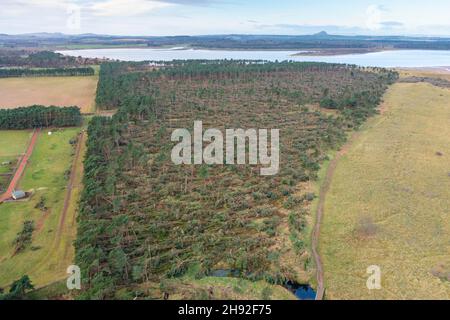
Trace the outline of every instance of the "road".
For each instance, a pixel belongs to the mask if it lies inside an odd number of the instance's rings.
[[[316,220],[312,234],[312,252],[316,266],[317,287],[316,300],[323,300],[325,292],[324,273],[323,265],[319,250],[319,246],[320,228],[324,213],[324,207],[327,193],[330,187],[335,170],[339,161],[347,152],[349,148],[358,137],[361,132],[355,132],[346,144],[336,155],[331,161],[327,170],[325,178],[320,189],[319,202],[317,207]]]
[[[28,163],[28,161],[32,154],[39,135],[42,129],[35,129],[26,152],[21,159],[12,179],[6,192],[0,196],[0,203],[1,203],[10,198],[11,198],[11,194],[16,188],[19,182]]]
[[[72,190],[74,186],[74,181],[76,176],[77,170],[77,166],[81,152],[81,148],[85,141],[84,137],[86,133],[82,132],[78,138],[75,155],[72,166],[66,194],[64,201],[63,210],[61,216],[57,234],[58,242],[59,242],[64,226],[65,221],[69,207],[72,195]]]

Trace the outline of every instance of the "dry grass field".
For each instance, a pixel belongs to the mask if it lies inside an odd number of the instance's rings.
[[[97,75],[90,77],[38,77],[14,78],[0,79],[0,108],[13,108],[23,106],[35,105],[76,106],[80,107],[82,113],[93,113],[95,110],[95,96],[98,79]]]
[[[320,239],[320,251],[324,262],[326,295],[327,299],[450,299],[450,124],[450,90],[436,87],[426,83],[410,84],[401,83],[393,85],[386,95],[384,113],[371,120],[338,163],[325,203],[324,219]],[[366,282],[369,276],[366,271],[371,264],[381,267],[382,290],[367,290]]]
[[[430,77],[444,79],[450,81],[450,68],[445,68],[440,68],[406,68],[400,69],[398,70],[401,76],[406,77],[416,76],[417,77]]]

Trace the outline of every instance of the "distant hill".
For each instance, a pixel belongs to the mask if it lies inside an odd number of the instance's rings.
[[[270,49],[274,50],[330,49],[352,48],[357,49],[378,49],[382,48],[397,49],[423,49],[450,50],[450,38],[428,37],[382,36],[370,36],[360,35],[352,36],[332,35],[324,31],[311,35],[253,35],[231,34],[226,35],[176,36],[123,36],[90,34],[70,35],[58,33],[37,33],[18,35],[0,35],[0,45],[11,47],[51,47],[86,46],[91,47],[108,45],[113,46],[135,46],[135,45],[152,47],[173,46],[184,46],[207,49]]]
[[[320,32],[315,34],[312,36],[321,37],[328,37],[329,35],[326,31],[322,31]]]

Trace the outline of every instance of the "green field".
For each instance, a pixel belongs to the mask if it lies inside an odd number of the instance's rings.
[[[35,191],[30,201],[0,204],[0,287],[5,287],[23,275],[28,274],[35,286],[40,287],[62,279],[66,276],[66,269],[72,262],[74,253],[72,243],[75,238],[75,220],[74,207],[70,209],[63,228],[60,241],[57,236],[66,189],[68,172],[72,164],[74,148],[69,142],[80,131],[79,127],[55,131],[50,137],[45,130],[40,136],[20,184],[20,188],[26,191]],[[6,132],[2,131],[0,135],[0,146],[8,146],[8,152],[13,154],[23,149],[29,135],[28,131],[15,132],[11,131]],[[24,251],[14,255],[14,247],[12,243],[26,220],[34,220],[35,226],[31,244]],[[47,209],[43,211],[34,207],[44,196]],[[10,151],[9,145],[15,150]]]
[[[15,158],[21,154],[25,152],[29,141],[31,137],[32,131],[22,130],[12,130],[8,131],[0,131],[0,161],[4,159],[5,162],[11,158]]]
[[[7,189],[7,187],[9,184],[11,176],[9,175],[5,175],[13,172],[18,160],[20,157],[20,155],[24,153],[28,145],[29,141],[31,137],[32,131],[28,131],[24,130],[20,131],[16,130],[9,131],[0,131],[0,193]]]
[[[348,151],[339,161],[325,203],[324,219],[320,239],[320,251],[324,262],[326,295],[327,299],[450,299],[450,221],[448,216],[450,205],[450,91],[422,83],[418,84],[395,84],[385,96],[384,114],[376,117],[367,124]],[[368,290],[366,284],[368,277],[366,270],[371,264],[381,267],[381,290]]]

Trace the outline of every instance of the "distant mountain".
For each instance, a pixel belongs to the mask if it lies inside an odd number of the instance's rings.
[[[312,36],[321,37],[328,37],[329,35],[326,31],[322,31],[320,32],[315,34]]]
[[[186,35],[168,36],[135,36],[105,35],[92,33],[78,34],[73,35],[60,33],[48,33],[44,32],[38,33],[30,33],[14,35],[6,34],[0,34],[1,36],[19,39],[24,38],[36,37],[46,39],[70,39],[87,38],[124,39],[227,39],[239,41],[253,39],[287,39],[322,38],[345,39],[355,39],[378,40],[401,39],[413,41],[418,40],[450,40],[450,37],[422,37],[400,36],[377,36],[355,35],[333,35],[324,31],[323,31],[309,35],[263,35],[241,34],[204,35],[190,36]]]

